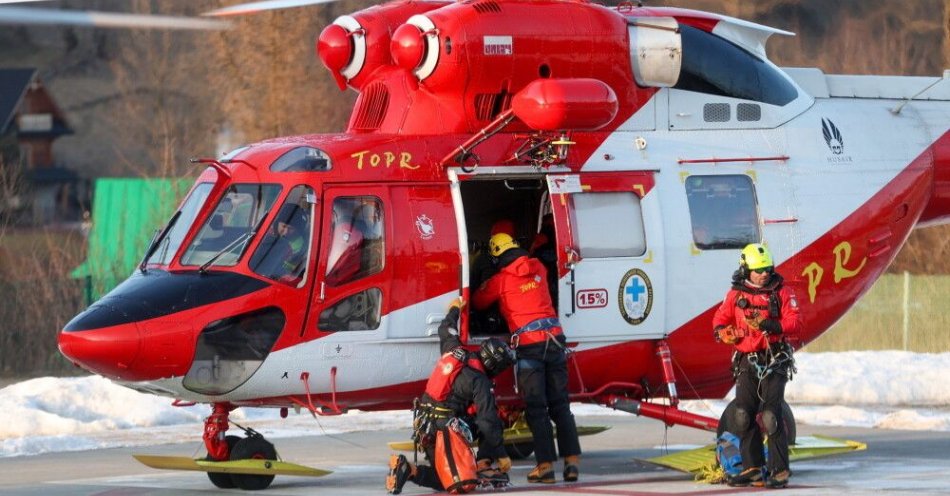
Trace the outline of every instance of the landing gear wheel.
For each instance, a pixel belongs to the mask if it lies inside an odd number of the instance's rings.
[[[507,456],[513,460],[520,460],[528,458],[533,453],[534,449],[533,441],[518,442],[520,443],[504,444]]]
[[[717,439],[726,431],[736,434],[736,430],[734,426],[735,413],[736,407],[734,398],[727,406],[720,418],[717,430]],[[793,412],[787,402],[783,401],[782,406],[782,414],[786,429],[788,444],[795,445],[797,434],[797,429]]]
[[[228,489],[235,487],[231,474],[225,473],[220,473],[206,472],[207,475],[212,484],[219,488]],[[225,438],[229,451],[229,453],[233,452],[234,447],[241,438],[235,435],[227,435]],[[209,455],[206,455],[205,460],[213,461]]]
[[[231,451],[230,460],[256,459],[273,460],[277,459],[275,447],[259,435],[255,435],[239,440],[235,445]],[[237,488],[245,490],[261,490],[267,488],[274,479],[275,475],[263,475],[231,474],[232,481]]]

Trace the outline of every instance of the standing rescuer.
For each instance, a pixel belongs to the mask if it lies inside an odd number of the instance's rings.
[[[476,309],[485,309],[497,301],[507,324],[512,333],[511,344],[517,355],[517,383],[526,404],[526,419],[533,436],[537,466],[527,475],[528,483],[555,483],[554,463],[557,459],[551,421],[557,426],[557,450],[564,459],[564,481],[575,482],[579,476],[579,458],[581,453],[575,421],[570,409],[565,338],[552,303],[547,284],[547,272],[541,261],[530,257],[527,251],[521,248],[508,233],[497,233],[489,241],[490,255],[497,259],[498,272],[482,284],[472,298]]]
[[[733,369],[736,379],[736,391],[734,429],[739,437],[743,471],[727,480],[730,486],[765,486],[771,488],[786,487],[790,476],[787,432],[782,414],[785,386],[794,370],[791,347],[786,340],[786,336],[796,336],[802,328],[796,299],[790,288],[784,286],[782,276],[775,272],[772,255],[765,246],[755,243],[746,246],[740,254],[740,268],[733,276],[733,284],[713,318],[714,336],[716,341],[735,346]],[[756,418],[761,411],[763,428],[768,437],[767,479],[763,480],[764,458],[762,432]]]

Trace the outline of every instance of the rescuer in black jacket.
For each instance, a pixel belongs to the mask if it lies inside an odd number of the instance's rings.
[[[442,360],[453,354],[457,357],[464,357],[466,364],[454,376],[445,380],[452,380],[447,396],[441,401],[431,397],[429,391],[434,379],[438,383],[440,371],[437,366],[427,386],[427,393],[423,394],[419,403],[429,407],[437,427],[441,427],[452,418],[458,418],[475,427],[474,434],[478,444],[477,458],[479,475],[489,479],[509,471],[512,463],[503,446],[503,426],[498,413],[491,379],[507,369],[514,361],[514,354],[507,344],[495,337],[484,341],[477,353],[469,353],[463,349],[457,328],[461,304],[460,300],[455,300],[438,330]],[[411,464],[404,455],[392,455],[390,462],[390,475],[387,480],[387,489],[392,494],[399,494],[406,481],[410,480],[419,485],[440,490],[444,489],[434,469],[428,466]],[[427,446],[426,457],[433,463],[433,450]]]

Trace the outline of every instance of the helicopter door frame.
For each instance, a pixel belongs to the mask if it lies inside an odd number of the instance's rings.
[[[558,264],[562,271],[559,278],[559,312],[565,332],[571,341],[580,338],[585,342],[635,339],[657,339],[666,335],[666,272],[664,250],[665,241],[660,204],[653,171],[605,172],[550,174],[547,178],[558,241]],[[619,231],[620,227],[631,227],[630,232]],[[623,222],[624,215],[628,215],[629,222]]]
[[[451,189],[451,196],[457,229],[458,254],[462,262],[459,279],[463,297],[468,301],[482,282],[474,266],[478,257],[485,255],[491,227],[497,220],[506,219],[514,224],[516,240],[526,249],[530,248],[538,229],[547,195],[547,187],[544,174],[532,167],[507,166],[499,169],[483,166],[476,171],[466,171],[456,168],[447,170]],[[490,336],[507,338],[509,331],[497,310],[488,314],[470,307],[468,311],[463,311],[459,329],[464,343],[475,344]],[[473,319],[473,313],[478,313],[480,318]]]

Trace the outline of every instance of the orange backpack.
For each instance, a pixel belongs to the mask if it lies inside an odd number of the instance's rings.
[[[462,494],[472,492],[478,485],[477,465],[471,445],[472,441],[471,434],[465,423],[456,418],[452,418],[444,428],[438,429],[436,435],[434,460],[432,461],[437,474],[445,490],[451,494]]]

